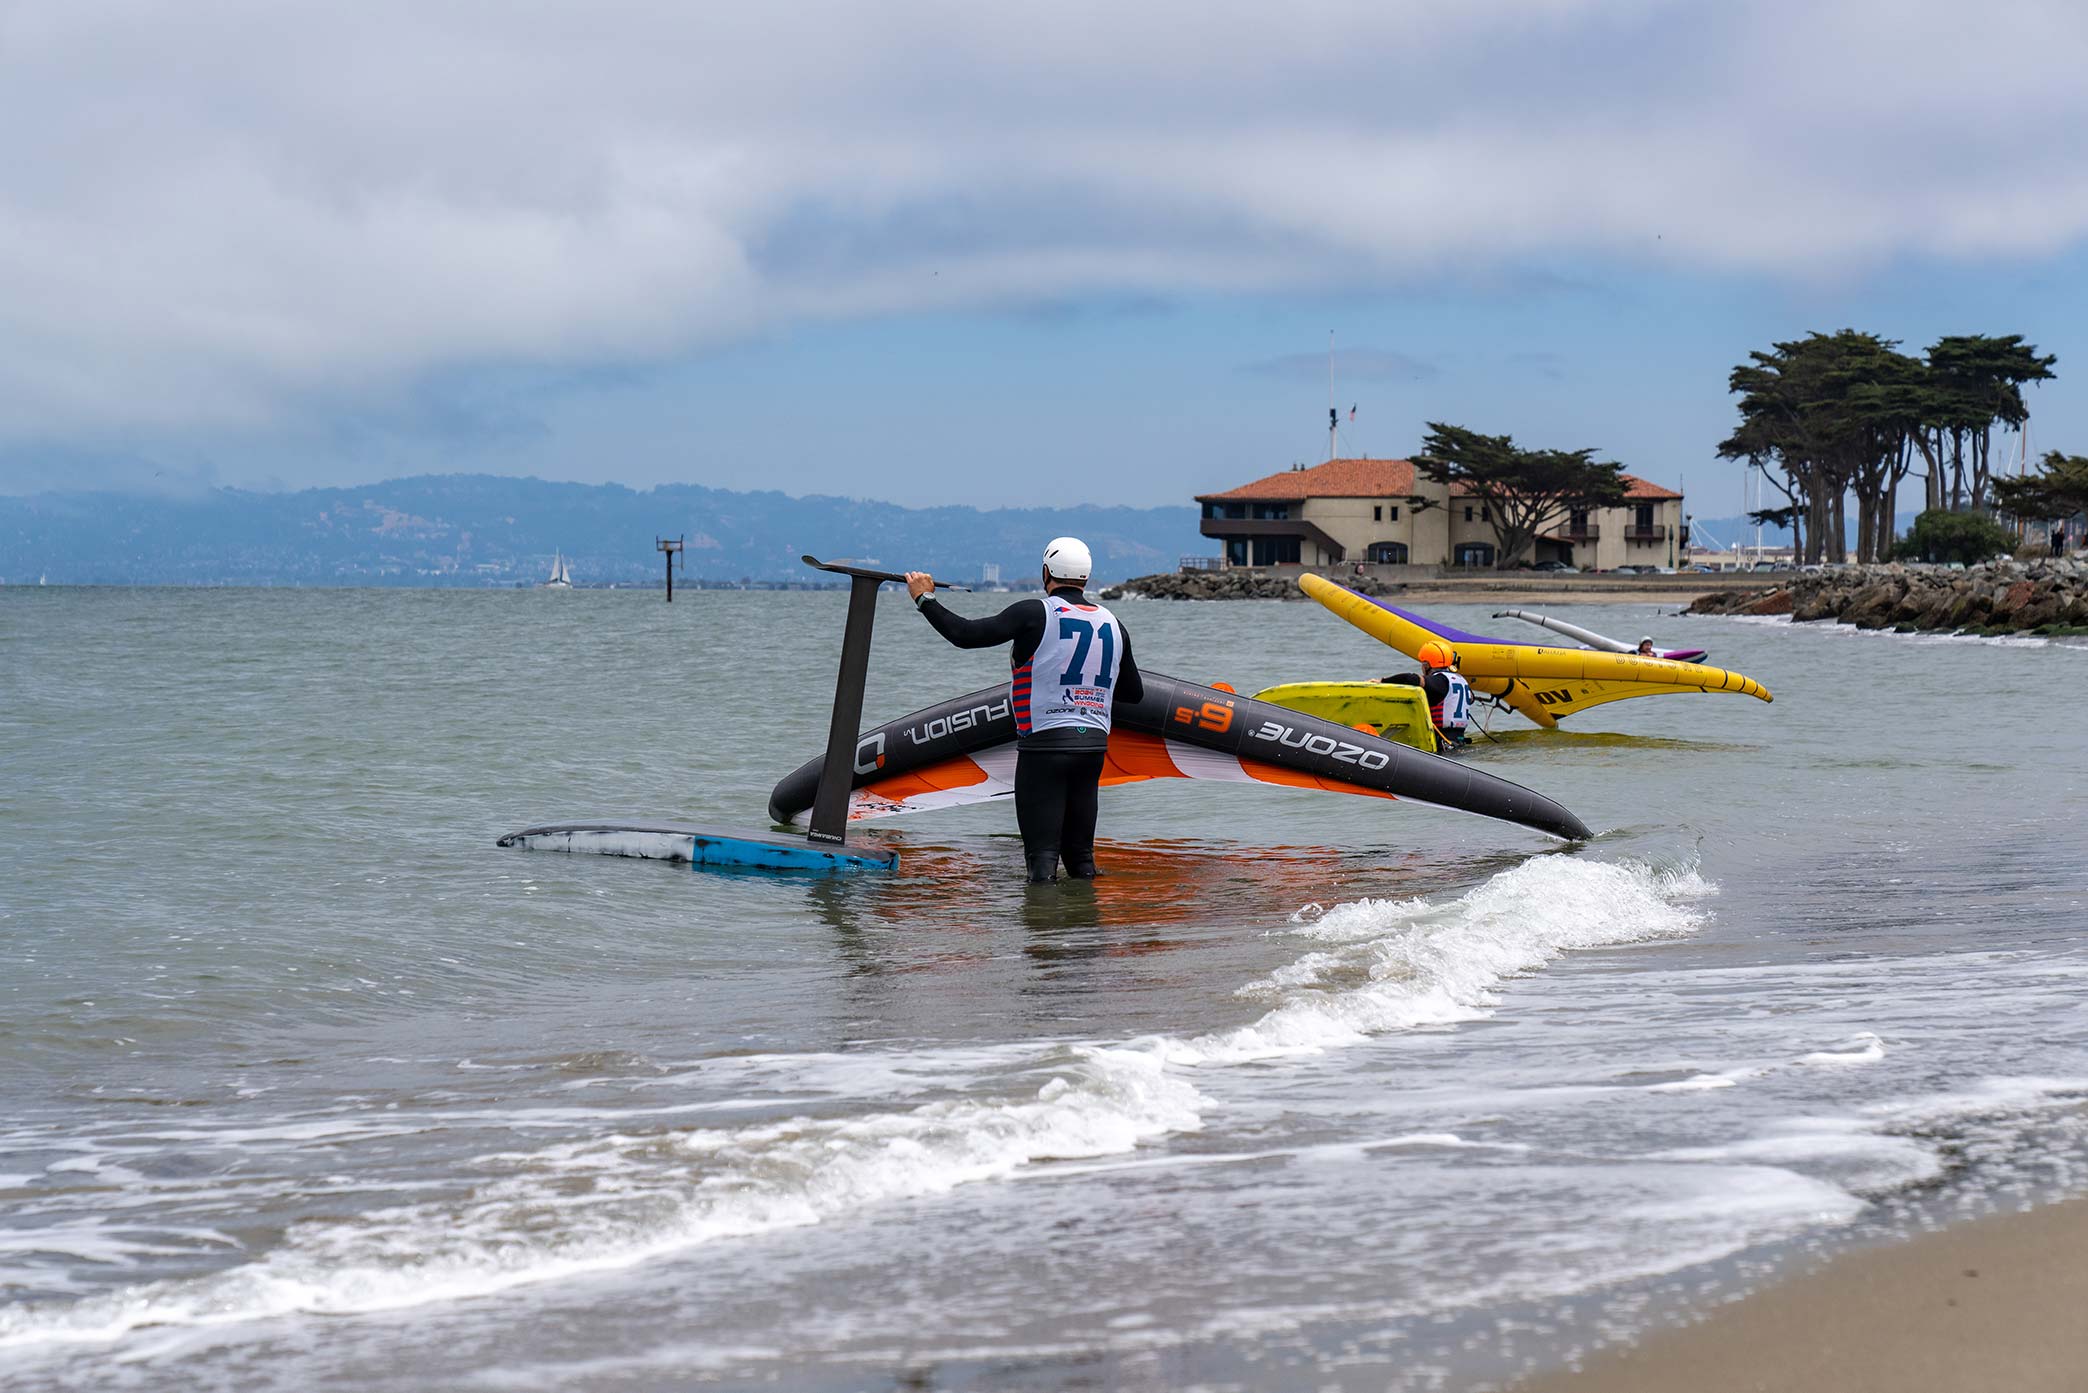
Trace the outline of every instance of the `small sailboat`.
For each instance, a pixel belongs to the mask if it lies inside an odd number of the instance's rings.
[[[562,553],[554,552],[554,564],[549,578],[541,588],[556,589],[571,589],[572,585],[567,567],[562,558]]]

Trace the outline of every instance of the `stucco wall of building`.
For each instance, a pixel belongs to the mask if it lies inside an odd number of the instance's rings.
[[[1411,557],[1416,549],[1412,509],[1405,497],[1391,498],[1330,497],[1306,499],[1301,516],[1317,525],[1344,548],[1347,560],[1369,560],[1370,547],[1380,543],[1405,544]]]

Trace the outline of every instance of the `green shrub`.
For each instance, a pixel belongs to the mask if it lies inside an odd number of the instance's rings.
[[[1932,510],[1919,514],[1907,536],[1894,548],[1897,559],[1940,563],[1959,562],[1968,565],[2011,554],[2018,540],[1985,513]]]

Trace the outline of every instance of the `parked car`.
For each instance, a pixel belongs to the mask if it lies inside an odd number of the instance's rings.
[[[1554,560],[1549,560],[1534,564],[1532,570],[1538,572],[1579,574],[1581,569],[1567,563]]]

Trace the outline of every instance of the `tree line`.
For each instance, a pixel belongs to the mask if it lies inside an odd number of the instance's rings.
[[[2002,500],[1995,465],[1995,433],[2020,432],[2029,418],[2023,387],[2054,378],[2055,355],[2041,354],[2021,336],[1960,335],[1940,337],[1920,358],[1900,351],[1898,342],[1846,328],[1777,344],[1732,370],[1728,387],[1739,399],[1740,425],[1719,447],[1720,456],[1758,466],[1786,504],[1752,514],[1756,521],[1792,529],[1795,551],[1804,563],[1847,561],[1847,504],[1853,498],[1856,511],[1856,561],[1886,560],[1893,552],[1900,486],[1918,472],[1925,513],[1981,513]]]
[[[1980,559],[2014,546],[2015,538],[1988,515],[1996,509],[2026,520],[2063,520],[2088,509],[2088,458],[2050,451],[2036,467],[2012,476],[1999,466],[2009,459],[2006,436],[2022,432],[2029,418],[2024,387],[2055,378],[2056,355],[2043,354],[2021,336],[1954,335],[1940,338],[1917,357],[1878,335],[1848,329],[1777,344],[1732,370],[1728,387],[1739,399],[1740,425],[1719,447],[1720,456],[1758,466],[1785,503],[1750,514],[1755,521],[1792,530],[1796,555],[1805,563],[1847,561],[1850,501],[1855,511],[1855,561],[1887,560],[1896,553],[1928,559]],[[1532,449],[1451,423],[1433,422],[1413,462],[1419,474],[1482,503],[1499,543],[1496,566],[1517,566],[1539,537],[1573,511],[1618,506],[1627,496],[1623,466],[1586,450]],[[1907,539],[1895,537],[1901,486],[1918,477],[1923,508]],[[1439,504],[1418,495],[1407,500],[1417,511]]]

